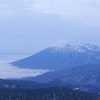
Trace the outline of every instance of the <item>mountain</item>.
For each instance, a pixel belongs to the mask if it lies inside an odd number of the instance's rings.
[[[49,87],[51,88],[46,88],[30,89],[0,89],[0,100],[100,100],[100,96],[99,95],[95,95],[83,92],[70,89],[62,87]]]
[[[8,80],[0,79],[0,90],[1,88],[5,89],[3,88],[8,89],[22,88],[40,88],[47,87],[47,85],[43,83],[40,83],[31,81],[17,80]]]
[[[11,79],[13,80],[9,79],[10,80],[6,79],[0,79],[0,89],[31,89],[42,88],[55,87],[60,87],[64,86],[64,85],[52,83],[41,83],[33,81],[17,80],[15,80]],[[73,87],[73,86],[72,85],[72,87]]]
[[[95,45],[87,44],[77,44],[77,45],[69,43],[63,42],[59,42],[61,43],[57,43],[37,53],[31,56],[24,59],[19,60],[11,63],[12,65],[22,68],[40,69],[59,70],[63,69],[65,68],[79,65],[90,64],[99,64],[100,62],[100,47]]]
[[[66,99],[68,100],[72,100],[74,99],[72,98],[77,98],[73,100],[78,100],[76,99],[79,98],[81,100],[90,100],[88,99],[93,100],[99,100],[100,96],[98,94],[98,96],[91,94],[86,93],[84,92],[78,91],[74,89],[69,89],[65,87],[57,86],[57,83],[55,86],[54,83],[48,83],[50,84],[44,83],[39,83],[31,81],[14,80],[4,80],[0,79],[0,100],[54,100],[54,98],[58,100]],[[99,99],[96,99],[97,98]]]
[[[36,77],[25,78],[22,80],[29,80],[39,82],[48,82],[48,83],[55,79],[58,80],[64,84],[77,85],[82,85],[80,86],[85,85],[91,85],[97,88],[100,88],[100,64],[91,64],[87,65],[83,65],[75,67],[71,67],[61,70],[52,72],[48,72],[43,74]]]
[[[3,89],[33,89],[44,88],[57,87],[61,88],[62,87],[70,88],[70,89],[82,91],[95,94],[98,94],[100,89],[90,85],[86,85],[82,86],[76,85],[65,84],[62,82],[56,79],[49,82],[40,83],[32,81],[18,80],[8,80],[0,79],[0,90]]]

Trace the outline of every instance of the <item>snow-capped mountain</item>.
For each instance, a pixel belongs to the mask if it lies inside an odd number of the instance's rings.
[[[74,44],[67,42],[59,42],[57,43],[56,43],[41,51],[27,58],[17,61],[13,62],[12,65],[17,66],[23,68],[40,69],[59,70],[62,69],[69,67],[80,65],[89,64],[99,64],[100,62],[100,47],[95,45],[87,44],[77,43],[79,44]]]
[[[100,47],[96,45],[88,44],[79,43],[77,44],[71,43],[68,41],[58,41],[58,42],[50,46],[51,47],[55,47],[53,48],[57,51],[61,51],[61,52],[70,50],[68,51],[71,51],[76,52],[74,51],[79,52],[85,52],[86,50],[85,49],[91,50],[94,51],[100,51]]]

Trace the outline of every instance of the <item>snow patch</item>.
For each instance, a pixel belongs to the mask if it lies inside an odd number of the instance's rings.
[[[54,52],[58,52],[57,51],[64,53],[73,52],[77,52],[82,53],[80,52],[85,52],[86,49],[94,51],[100,51],[100,47],[95,45],[87,44],[80,43],[76,44],[72,43],[69,41],[63,40],[61,40],[52,45],[50,47],[54,49]]]
[[[50,46],[51,47],[63,48],[67,45],[73,45],[69,42],[71,41],[63,40],[61,40],[57,42]]]
[[[77,45],[72,43],[69,41],[59,41],[54,44],[49,47],[51,47],[55,49],[55,51],[60,51],[64,53],[71,52],[85,52],[81,47]]]
[[[100,51],[100,47],[96,45],[86,44],[80,43],[77,45],[87,48],[89,50],[96,51]]]

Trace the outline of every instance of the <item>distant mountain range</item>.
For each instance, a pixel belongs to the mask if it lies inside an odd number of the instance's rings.
[[[27,58],[17,61],[10,63],[13,65],[21,68],[36,69],[47,69],[51,70],[51,71],[35,77],[29,77],[21,79],[22,80],[34,81],[39,82],[51,84],[54,86],[61,86],[72,88],[75,86],[74,88],[78,89],[84,91],[90,92],[95,91],[100,91],[100,47],[95,45],[87,44],[79,44],[75,45],[70,43],[57,43]],[[86,86],[85,88],[83,87]],[[77,88],[76,87],[77,85]],[[92,87],[94,88],[91,88]]]
[[[49,87],[51,88],[46,88],[30,89],[25,88],[23,89],[0,89],[0,100],[100,100],[100,96],[98,95],[91,94],[83,92],[70,89],[63,87]]]
[[[24,78],[22,79],[27,80],[28,80],[40,82],[49,82],[55,79],[56,79],[63,83],[63,84],[78,85],[91,85],[96,87],[100,87],[100,65],[96,64],[92,65],[94,64],[89,64],[91,65],[82,65],[84,66],[80,65],[82,66],[73,67],[65,68],[67,69],[57,71],[44,73],[43,75],[40,75],[36,77]]]
[[[18,80],[6,80],[0,79],[0,90],[3,89],[1,90],[6,89],[14,90],[17,89],[32,89],[30,90],[34,89],[43,88],[58,87],[60,88],[63,87],[70,88],[74,90],[82,91],[90,93],[98,94],[100,91],[99,92],[100,88],[97,88],[91,85],[75,85],[65,84],[59,80],[56,79],[48,82],[40,83],[32,81]]]
[[[77,90],[83,91],[91,93],[99,93],[100,91],[100,64],[91,64],[89,65],[85,65],[81,66],[71,67],[61,70],[52,72],[48,72],[43,74],[36,77],[29,77],[20,79],[20,80],[35,81],[41,83],[45,83],[49,84],[49,86],[55,87],[53,86],[64,87],[71,88]]]
[[[46,49],[39,52],[27,58],[16,61],[11,63],[12,65],[22,68],[26,68],[30,69],[28,68],[35,69],[42,69],[57,70],[66,69],[64,68],[75,66],[89,64],[100,64],[100,47],[95,45],[87,44],[79,44],[75,45],[70,43],[57,43],[47,48]]]

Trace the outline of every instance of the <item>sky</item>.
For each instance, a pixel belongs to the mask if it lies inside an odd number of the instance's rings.
[[[61,40],[67,40],[73,43],[79,43],[79,42],[83,43],[87,43],[100,45],[100,0],[0,0],[0,78],[18,78],[30,76],[35,76],[43,73],[47,71],[48,70],[38,70],[22,69],[15,67],[17,66],[12,66],[7,63],[18,60],[33,54],[46,48],[58,41]]]
[[[0,54],[5,53],[28,53],[33,54],[43,49],[56,42],[60,40],[67,40],[78,43],[80,42],[83,43],[87,43],[100,45],[100,38],[99,40],[100,34],[100,0],[0,0]]]

